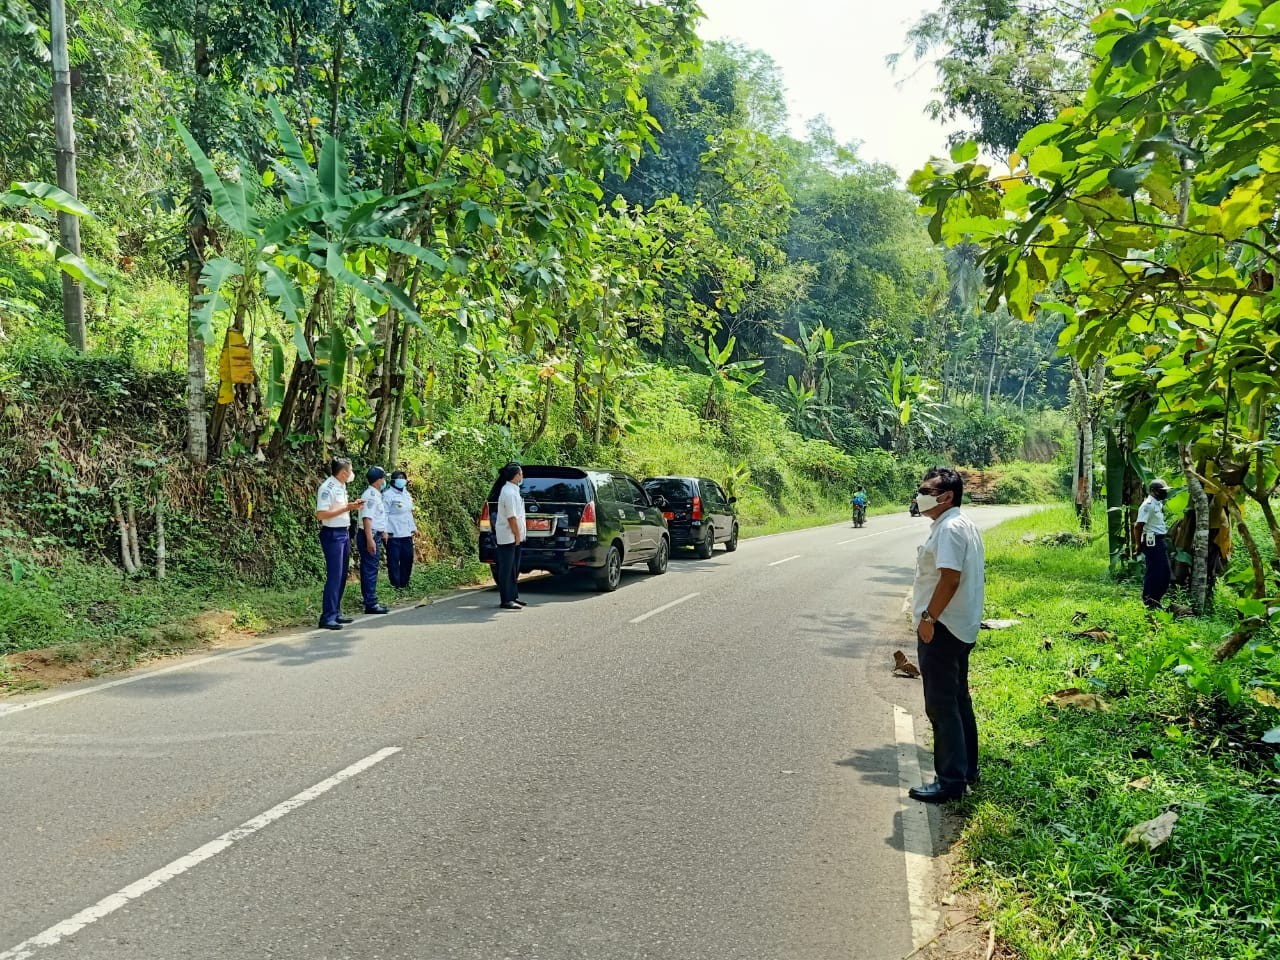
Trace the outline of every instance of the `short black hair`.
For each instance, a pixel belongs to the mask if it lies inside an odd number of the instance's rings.
[[[330,460],[329,467],[330,475],[335,477],[344,471],[351,468],[351,462],[348,458],[335,457]]]
[[[938,480],[939,492],[950,491],[953,495],[952,506],[960,506],[963,498],[963,480],[960,474],[953,469],[948,467],[938,466],[928,469],[923,480]]]
[[[502,469],[500,475],[503,482],[512,482],[517,474],[522,473],[522,468],[520,464],[515,462],[508,462]]]

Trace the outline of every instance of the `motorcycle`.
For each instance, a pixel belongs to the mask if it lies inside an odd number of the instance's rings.
[[[859,504],[853,504],[852,520],[854,528],[860,528],[864,525],[866,518],[866,509],[865,505]]]
[[[909,507],[909,516],[916,517],[922,516],[920,510],[915,498],[913,497],[910,502]]]

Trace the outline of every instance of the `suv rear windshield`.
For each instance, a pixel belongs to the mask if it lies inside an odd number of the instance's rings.
[[[521,485],[521,494],[524,499],[563,503],[586,503],[589,499],[587,483],[585,479],[579,479],[556,477],[532,477],[526,476]]]
[[[645,481],[644,488],[651,496],[660,495],[668,499],[680,499],[692,496],[691,485],[688,480],[671,478],[669,479],[653,479]]]

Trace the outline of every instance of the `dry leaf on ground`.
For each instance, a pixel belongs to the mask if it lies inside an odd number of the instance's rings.
[[[1004,630],[1021,624],[1022,620],[1012,619],[985,619],[980,622],[981,629],[992,630]]]
[[[919,668],[910,661],[903,652],[899,650],[894,652],[894,667],[893,672],[895,676],[899,676],[907,678],[918,678],[920,674]]]
[[[1088,614],[1087,611],[1079,610],[1073,614],[1071,621],[1073,625],[1078,625],[1088,618]]]
[[[1280,709],[1280,697],[1270,688],[1259,687],[1252,690],[1250,693],[1251,698],[1259,703],[1269,707]]]
[[[1108,712],[1111,708],[1101,697],[1095,694],[1082,692],[1079,688],[1072,687],[1057,691],[1042,699],[1044,703],[1060,707],[1070,707],[1090,712]]]
[[[1115,634],[1100,627],[1092,627],[1085,630],[1077,632],[1073,635],[1074,637],[1093,640],[1097,642],[1112,642],[1115,638]]]
[[[1135,790],[1145,790],[1149,789],[1152,783],[1152,776],[1143,776],[1143,777],[1135,779],[1127,783],[1126,786]]]
[[[1154,850],[1167,842],[1178,819],[1178,814],[1173,811],[1168,811],[1154,819],[1138,824],[1131,829],[1125,838],[1124,846],[1142,844],[1149,850]]]

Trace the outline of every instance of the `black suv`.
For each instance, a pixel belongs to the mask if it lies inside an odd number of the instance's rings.
[[[646,478],[642,485],[651,497],[661,497],[668,503],[664,510],[673,545],[694,547],[699,558],[709,559],[716,543],[723,543],[727,552],[736,551],[738,542],[739,526],[735,505],[737,498],[730,496],[714,481],[706,478],[665,476]]]
[[[598,589],[609,592],[618,589],[622,566],[647,562],[650,573],[663,574],[667,569],[672,544],[663,513],[665,501],[654,502],[635,479],[624,473],[572,467],[525,465],[521,493],[526,505],[526,539],[521,554],[521,574],[542,569],[558,575],[577,569],[592,572]],[[496,543],[492,529],[502,480],[492,487],[480,518],[479,558],[496,571]]]

